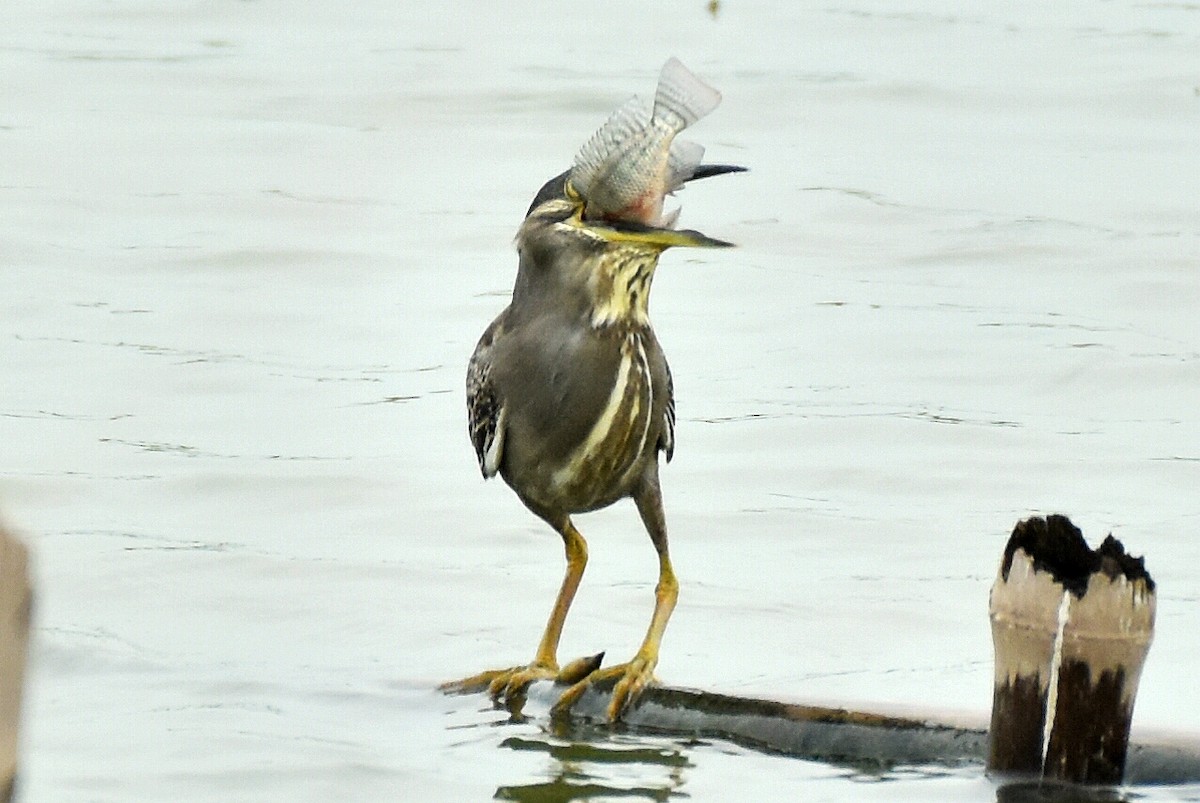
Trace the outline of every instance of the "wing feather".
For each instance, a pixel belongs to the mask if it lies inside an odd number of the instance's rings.
[[[505,409],[491,377],[493,340],[500,323],[499,319],[485,331],[474,352],[468,366],[466,382],[469,433],[483,477],[490,478],[498,472],[502,460],[505,435]]]
[[[666,461],[670,462],[673,456],[675,441],[675,431],[676,415],[673,382],[669,366],[667,364],[667,402],[664,413],[664,425],[658,443],[658,449],[664,453]]]

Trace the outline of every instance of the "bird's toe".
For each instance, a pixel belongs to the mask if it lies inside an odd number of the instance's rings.
[[[443,683],[438,686],[439,690],[447,694],[471,694],[489,690],[491,685],[497,676],[508,670],[489,670],[468,677]]]
[[[555,716],[567,715],[588,690],[594,687],[601,689],[612,686],[612,695],[606,712],[609,720],[615,722],[637,701],[646,686],[656,682],[653,672],[657,661],[648,656],[638,656],[628,663],[595,670],[576,682],[561,695],[552,708],[551,713]]]
[[[610,721],[616,722],[629,707],[635,704],[647,686],[655,681],[653,673],[656,662],[648,658],[640,656],[625,665],[625,670],[614,687],[611,699],[607,711]]]
[[[555,664],[536,661],[527,665],[485,671],[462,679],[441,684],[438,689],[448,694],[467,694],[485,692],[496,702],[506,704],[510,709],[519,708],[524,701],[525,694],[531,684],[540,680],[550,680],[556,683],[573,686],[585,680],[598,669],[604,656],[604,652],[574,660],[560,668]]]

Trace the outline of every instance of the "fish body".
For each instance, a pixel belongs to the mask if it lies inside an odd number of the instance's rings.
[[[586,218],[669,227],[674,223],[674,215],[663,217],[663,205],[666,195],[681,187],[684,181],[692,177],[703,157],[704,148],[698,144],[676,139],[676,135],[716,108],[721,99],[720,93],[697,77],[675,58],[670,58],[662,69],[652,109],[636,97],[622,105],[579,151],[569,177],[570,185],[584,201]]]

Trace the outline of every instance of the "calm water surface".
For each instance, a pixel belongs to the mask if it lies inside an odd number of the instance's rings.
[[[866,771],[764,755],[726,743],[597,729],[555,732],[543,716],[513,723],[478,698],[442,698],[437,681],[529,659],[562,572],[561,545],[501,484],[480,481],[464,431],[463,368],[478,335],[505,303],[516,266],[510,240],[533,193],[628,94],[651,92],[659,65],[672,53],[724,91],[725,104],[694,132],[713,160],[749,164],[752,173],[702,183],[684,193],[682,224],[741,245],[719,253],[667,253],[658,275],[652,314],[676,375],[678,453],[663,474],[674,556],[683,587],[658,674],[670,683],[781,698],[987,713],[992,676],[986,597],[1008,530],[1029,512],[1067,512],[1095,542],[1111,531],[1146,559],[1160,586],[1158,633],[1138,698],[1135,726],[1200,732],[1194,677],[1200,629],[1200,326],[1200,7],[1187,3],[1020,3],[996,9],[925,2],[812,5],[722,0],[714,18],[704,3],[444,6],[367,2],[348,8],[269,0],[177,4],[61,1],[0,10],[0,510],[35,548],[39,599],[24,743],[26,801],[634,798],[864,800],[996,800],[997,788],[975,770]],[[632,653],[650,616],[656,562],[631,505],[581,518],[593,558],[564,636],[563,655]],[[1137,800],[1200,799],[1197,789],[1135,790]]]

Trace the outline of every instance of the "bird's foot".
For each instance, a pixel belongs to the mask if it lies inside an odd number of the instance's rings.
[[[591,687],[615,681],[610,702],[606,712],[610,722],[616,722],[630,706],[634,704],[647,686],[657,681],[653,673],[658,660],[656,656],[638,654],[631,662],[597,670],[588,674],[565,691],[552,708],[552,716],[563,716]]]
[[[490,697],[498,703],[502,703],[515,713],[519,713],[525,701],[525,692],[532,683],[539,680],[551,680],[559,684],[574,685],[593,673],[600,666],[604,653],[573,660],[560,668],[555,662],[537,660],[527,665],[495,670],[489,670],[463,679],[442,684],[438,689],[449,694],[469,694],[486,690]]]

